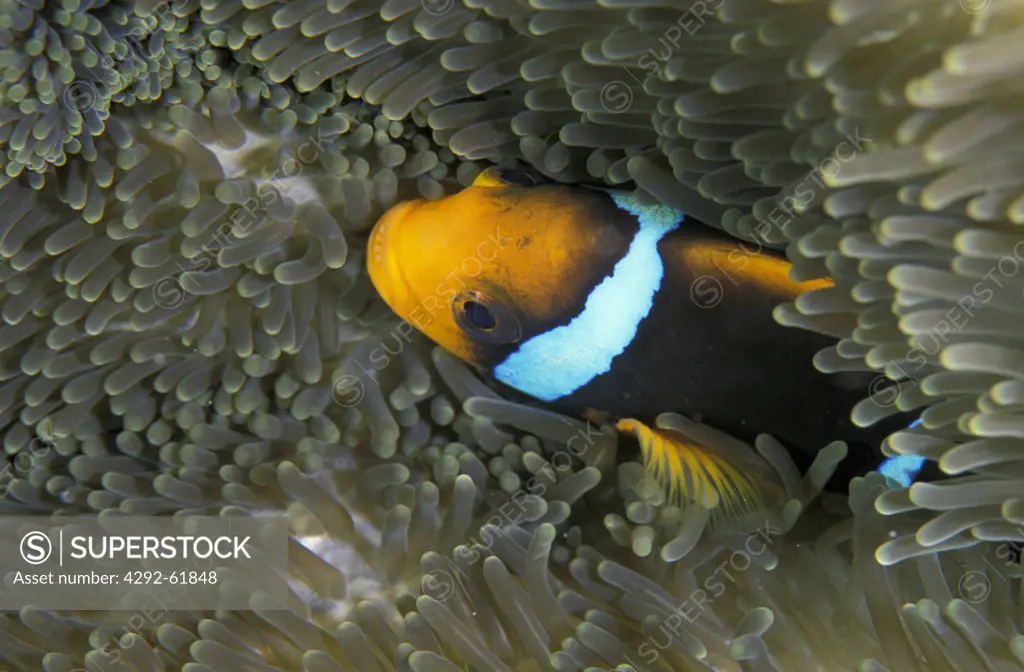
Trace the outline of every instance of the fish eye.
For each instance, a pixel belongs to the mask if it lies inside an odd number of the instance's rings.
[[[463,310],[466,320],[475,328],[482,331],[488,331],[492,329],[496,326],[496,321],[493,314],[487,306],[481,303],[474,301],[468,300],[463,303]]]
[[[474,290],[466,290],[457,295],[452,304],[453,316],[457,325],[465,332],[478,341],[495,344],[503,344],[517,342],[520,336],[520,325],[513,313],[500,302],[482,292]]]

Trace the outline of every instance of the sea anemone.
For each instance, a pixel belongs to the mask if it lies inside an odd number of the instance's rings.
[[[0,505],[6,514],[250,515],[278,510],[291,520],[288,606],[254,589],[248,611],[175,611],[130,623],[123,612],[53,612],[27,606],[0,622],[0,669],[16,671],[389,671],[929,670],[1024,669],[1019,552],[1024,514],[1020,320],[1024,166],[1020,158],[1023,6],[1011,0],[773,3],[766,0],[292,0],[0,1],[0,355],[0,415],[6,456]],[[617,432],[504,399],[471,372],[399,323],[374,293],[363,265],[366,234],[383,210],[408,197],[439,198],[468,184],[485,166],[519,162],[563,183],[603,182],[673,206],[760,249],[785,249],[798,280],[830,276],[836,283],[776,309],[778,321],[841,339],[814,360],[823,371],[878,371],[853,414],[860,424],[920,408],[923,424],[887,439],[886,453],[924,456],[947,478],[900,489],[875,472],[852,481],[848,499],[821,490],[848,449],[830,443],[802,477],[779,444],[763,435],[754,446],[777,469],[791,501],[750,532],[708,527],[709,510],[670,505]],[[583,450],[566,449],[572,436],[585,437]],[[704,428],[708,442],[735,440]]]

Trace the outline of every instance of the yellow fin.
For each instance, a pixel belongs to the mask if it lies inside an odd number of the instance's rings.
[[[717,241],[691,241],[682,248],[683,261],[695,276],[708,275],[727,281],[725,285],[751,285],[774,296],[792,300],[805,293],[815,290],[833,287],[834,283],[831,279],[823,278],[797,282],[790,277],[792,263],[772,254],[762,254],[760,248],[747,250],[740,241],[729,243]]]
[[[504,187],[517,186],[522,187],[537,186],[541,181],[536,175],[525,169],[491,166],[480,173],[475,179],[472,186],[477,187]]]
[[[500,168],[492,166],[478,174],[473,183],[474,187],[504,187],[509,186],[507,182],[501,178],[501,172]]]
[[[641,448],[646,468],[651,477],[666,491],[667,502],[685,507],[688,502],[696,503],[710,512],[712,526],[724,523],[741,525],[754,514],[761,514],[778,504],[778,490],[772,481],[764,478],[764,468],[750,470],[739,466],[706,446],[676,430],[662,427],[654,429],[635,419],[623,419],[616,423],[616,429],[621,432],[635,435]]]

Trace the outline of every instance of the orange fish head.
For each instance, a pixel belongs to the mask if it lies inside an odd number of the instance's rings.
[[[484,171],[469,188],[435,201],[416,200],[395,205],[378,221],[369,238],[367,262],[370,279],[385,302],[398,315],[442,347],[467,362],[486,369],[500,361],[522,341],[549,329],[584,300],[594,279],[593,261],[619,252],[617,241],[628,244],[628,237],[617,232],[613,224],[601,225],[594,216],[607,198],[597,192],[553,184],[525,186],[508,182],[497,168]]]

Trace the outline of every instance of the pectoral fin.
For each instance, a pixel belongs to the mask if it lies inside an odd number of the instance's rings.
[[[711,523],[738,523],[751,515],[763,512],[785,503],[780,501],[781,488],[773,480],[765,477],[765,469],[761,467],[753,469],[742,463],[749,460],[728,459],[717,451],[675,429],[660,427],[654,429],[635,419],[622,419],[616,425],[616,429],[624,433],[635,435],[639,443],[647,470],[651,477],[665,489],[668,502],[684,506],[689,503],[695,503],[711,512]],[[750,460],[756,458],[752,450]]]

